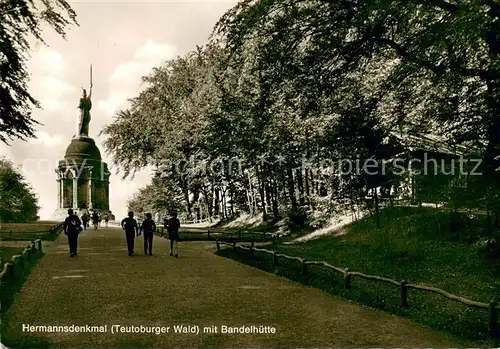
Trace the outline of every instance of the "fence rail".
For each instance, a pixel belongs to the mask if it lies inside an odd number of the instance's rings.
[[[257,240],[263,242],[268,241],[273,241],[279,240],[282,236],[282,234],[276,233],[260,232],[242,231],[238,232],[234,232],[215,230],[201,230],[197,231],[180,231],[179,234],[186,237],[190,235],[194,236],[197,235],[206,235],[208,240],[215,240],[221,237],[225,237],[226,240],[230,239],[233,240],[246,240],[250,241],[249,238],[252,240],[256,240],[255,237],[258,236],[261,238]],[[162,236],[169,236],[164,227],[158,227],[157,231],[157,235]]]
[[[351,282],[353,277],[359,277],[368,280],[378,281],[394,285],[401,288],[401,307],[405,308],[409,307],[407,296],[407,289],[413,289],[423,291],[436,293],[448,299],[456,301],[468,306],[488,310],[489,314],[489,333],[491,337],[496,339],[500,338],[500,333],[498,320],[498,316],[500,309],[496,300],[492,300],[488,303],[481,302],[472,300],[450,293],[438,288],[422,285],[409,283],[375,275],[369,275],[359,272],[351,271],[347,268],[342,268],[330,264],[324,261],[309,261],[302,257],[290,256],[265,249],[254,247],[254,241],[251,242],[251,246],[246,246],[238,245],[234,242],[229,242],[218,239],[216,241],[217,250],[220,251],[222,245],[226,245],[231,246],[233,250],[237,249],[250,251],[250,255],[253,257],[256,251],[274,256],[273,257],[273,263],[275,266],[279,265],[279,258],[298,261],[302,266],[302,273],[308,275],[308,265],[313,265],[322,266],[335,271],[343,275],[344,279],[344,288],[347,289],[351,288]]]

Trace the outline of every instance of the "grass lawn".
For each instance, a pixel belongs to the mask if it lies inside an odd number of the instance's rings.
[[[59,234],[59,231],[55,233],[48,231],[53,227],[59,222],[45,221],[37,221],[39,222],[23,223],[4,223],[0,224],[0,240],[8,241],[17,240],[23,240],[31,241],[36,239],[49,240],[51,241],[56,239]]]
[[[3,265],[11,260],[11,257],[15,255],[21,255],[23,251],[25,246],[21,247],[8,247],[0,246],[0,272],[3,268]]]
[[[306,242],[285,244],[281,243],[266,247],[293,256],[300,256],[310,260],[323,260],[340,267],[368,274],[382,276],[414,283],[430,285],[467,298],[487,303],[500,295],[500,262],[480,253],[468,241],[479,230],[482,222],[475,222],[472,230],[472,225],[459,227],[461,231],[453,232],[448,213],[430,208],[387,208],[381,212],[382,227],[377,230],[374,217],[363,219],[346,227],[346,234],[339,236],[329,236]],[[310,277],[304,280],[300,273],[300,267],[297,262],[280,260],[281,267],[275,271],[270,257],[258,253],[255,265],[310,284],[355,301],[403,316],[438,329],[461,335],[478,341],[478,344],[488,343],[488,311],[471,308],[438,295],[410,289],[408,295],[409,309],[400,308],[400,291],[398,287],[379,282],[354,278],[351,290],[344,290],[340,274],[315,266],[310,268]],[[222,254],[235,257],[231,251],[225,250]]]

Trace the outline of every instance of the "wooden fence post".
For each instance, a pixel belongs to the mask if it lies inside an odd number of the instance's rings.
[[[20,255],[18,256],[19,262],[19,266],[20,264],[21,271],[24,271],[24,269],[26,262],[24,255]]]
[[[402,282],[401,280],[401,307],[404,308],[408,308],[407,293],[407,289],[406,284],[407,286],[407,282],[403,280]]]
[[[7,273],[6,273],[11,280],[13,280],[15,279],[15,275],[14,264],[11,262],[7,262],[9,263],[5,263]]]
[[[489,306],[489,324],[490,336],[493,338],[499,338],[500,336],[498,325],[498,311],[497,306],[498,304],[494,299],[490,301]]]
[[[217,251],[220,251],[220,244],[218,238],[216,241]]]
[[[207,239],[210,240],[210,232],[208,229],[207,234]]]
[[[33,252],[30,245],[29,245],[25,248],[28,253],[28,257],[31,262],[33,256],[32,252]]]
[[[31,250],[29,248],[25,248],[23,251],[23,255],[27,262],[31,261]]]
[[[42,240],[40,239],[38,239],[34,241],[38,242],[37,243],[37,247],[40,252],[43,252],[43,247]]]
[[[253,259],[254,259],[255,255],[254,250],[254,241],[253,238],[251,242],[250,253],[250,258]]]
[[[273,254],[273,263],[276,267],[278,264],[278,256],[276,251],[274,251]]]
[[[351,284],[352,276],[349,272],[349,270],[350,269],[346,268],[344,270],[344,285],[345,289],[349,289],[351,288]]]

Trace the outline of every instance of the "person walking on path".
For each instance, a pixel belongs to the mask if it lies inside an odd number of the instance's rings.
[[[174,249],[175,251],[175,257],[178,258],[178,242],[180,239],[179,233],[180,223],[179,219],[177,218],[177,214],[175,211],[167,222],[164,227],[167,229],[169,235],[170,245],[170,256],[174,256]]]
[[[147,254],[152,255],[152,246],[154,233],[156,230],[156,225],[154,221],[153,222],[151,213],[146,213],[146,219],[142,222],[140,230],[140,232],[144,232],[143,236],[144,238],[144,254]]]
[[[83,230],[86,230],[87,229],[90,218],[87,212],[85,212],[82,216],[82,220],[81,218],[83,225]]]
[[[94,230],[97,230],[98,228],[99,219],[99,215],[98,215],[97,211],[94,211],[92,215],[92,220],[94,228]]]
[[[65,220],[63,225],[63,229],[65,233],[68,237],[69,248],[70,252],[70,257],[73,257],[77,255],[77,251],[78,235],[82,231],[81,222],[80,218],[75,214],[72,209],[68,209],[68,216]]]
[[[107,227],[108,227],[109,217],[106,213],[104,217],[105,225]]]
[[[127,243],[128,251],[128,255],[131,256],[134,254],[134,240],[136,236],[139,236],[139,230],[137,222],[134,218],[134,214],[131,210],[129,213],[128,211],[128,217],[123,219],[121,222],[121,226],[125,231]]]

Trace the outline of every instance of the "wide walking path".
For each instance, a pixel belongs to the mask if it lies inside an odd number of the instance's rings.
[[[263,347],[268,348],[287,347],[456,347],[457,345],[442,334],[412,323],[405,319],[348,302],[342,299],[215,255],[213,242],[185,242],[180,244],[180,259],[168,256],[168,241],[155,236],[153,256],[143,255],[143,238],[136,239],[136,256],[128,257],[123,230],[108,228],[83,232],[79,242],[79,256],[69,259],[66,237],[62,234],[60,238],[46,246],[46,254],[40,261],[9,310],[6,344],[15,342],[15,347],[100,348],[152,348]],[[107,332],[48,332],[42,327],[36,332],[29,332],[29,326],[55,326],[99,326]],[[236,334],[222,333],[222,326],[237,327],[252,325],[275,327],[275,333],[256,333]],[[112,333],[116,326],[165,327],[166,333]],[[198,333],[175,333],[176,325],[198,326]]]

